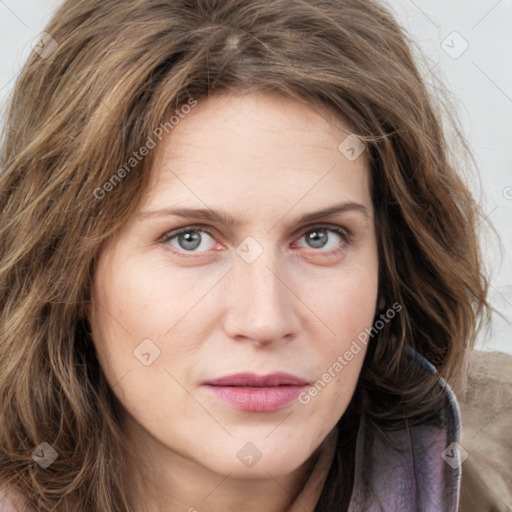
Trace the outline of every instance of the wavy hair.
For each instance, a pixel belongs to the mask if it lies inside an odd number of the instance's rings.
[[[137,208],[147,187],[154,157],[153,151],[122,175],[122,183],[112,181],[113,176],[171,115],[190,102],[214,94],[231,94],[239,91],[281,94],[333,115],[365,143],[370,161],[379,253],[379,293],[384,304],[400,303],[402,311],[370,341],[357,389],[340,425],[345,431],[316,511],[340,511],[348,503],[352,484],[354,439],[360,414],[365,414],[381,430],[397,428],[399,420],[421,421],[439,409],[440,397],[427,399],[441,375],[455,387],[465,375],[466,359],[483,319],[489,317],[488,284],[479,247],[477,227],[485,219],[455,167],[443,127],[443,107],[422,78],[408,37],[387,9],[370,0],[67,0],[56,12],[44,30],[53,38],[46,54],[32,52],[15,85],[3,130],[0,163],[0,482],[21,492],[30,508],[43,512],[60,510],[72,499],[74,512],[131,512],[121,469],[125,450],[118,401],[98,365],[87,317],[96,258],[104,241],[119,231]],[[425,378],[405,358],[407,343],[434,364],[440,373]],[[55,448],[59,456],[46,471],[35,464],[30,453],[45,440]],[[460,148],[469,151],[453,116],[448,115]]]

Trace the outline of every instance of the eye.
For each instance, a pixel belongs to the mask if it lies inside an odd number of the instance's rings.
[[[174,232],[169,233],[164,236],[162,241],[169,244],[179,252],[186,252],[190,253],[199,252],[203,252],[211,249],[217,245],[215,241],[208,231],[201,227],[193,227],[189,226]]]
[[[309,247],[315,249],[319,249],[326,252],[332,253],[342,249],[344,245],[348,244],[350,240],[349,233],[344,229],[340,227],[326,226],[315,226],[304,233],[300,239],[304,238]]]
[[[162,243],[170,245],[178,256],[187,257],[187,254],[204,253],[213,249],[222,247],[212,236],[207,226],[189,226],[164,234],[161,239]],[[350,243],[350,232],[339,226],[316,226],[305,231],[299,240],[305,239],[309,248],[319,250],[316,252],[325,253],[328,255],[332,255],[344,249]]]

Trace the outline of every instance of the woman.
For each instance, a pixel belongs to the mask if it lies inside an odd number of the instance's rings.
[[[232,510],[266,511],[457,510],[460,492],[460,416],[453,390],[461,389],[479,321],[488,315],[487,287],[476,234],[483,216],[449,160],[439,114],[412,59],[406,37],[386,9],[371,1],[156,0],[70,0],[61,5],[16,84],[4,133],[0,181],[1,231],[1,472],[6,506],[22,510],[125,511]]]

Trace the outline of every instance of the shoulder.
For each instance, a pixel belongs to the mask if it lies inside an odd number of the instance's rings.
[[[461,413],[462,433],[460,444],[468,456],[462,463],[461,497],[460,512],[474,512],[509,511],[512,503],[512,357],[506,353],[474,351],[471,358],[467,384],[464,391],[457,396]]]
[[[36,510],[29,507],[24,496],[18,491],[6,485],[0,484],[0,512],[36,512]],[[64,500],[64,504],[58,510],[58,512],[66,512],[78,510],[76,498],[69,498],[69,497]]]
[[[31,512],[26,506],[25,500],[22,495],[18,492],[12,489],[5,486],[0,486],[0,512]]]

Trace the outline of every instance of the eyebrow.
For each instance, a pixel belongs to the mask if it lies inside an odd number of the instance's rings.
[[[142,212],[137,217],[142,218],[177,216],[190,219],[209,221],[231,227],[237,224],[236,219],[228,213],[221,210],[215,210],[204,208],[199,209],[179,208],[166,208],[154,211]],[[366,219],[370,218],[368,210],[364,205],[353,202],[346,202],[344,203],[336,204],[321,210],[304,214],[298,219],[298,223],[306,222],[333,216],[337,214],[350,211],[354,211],[362,213]]]

